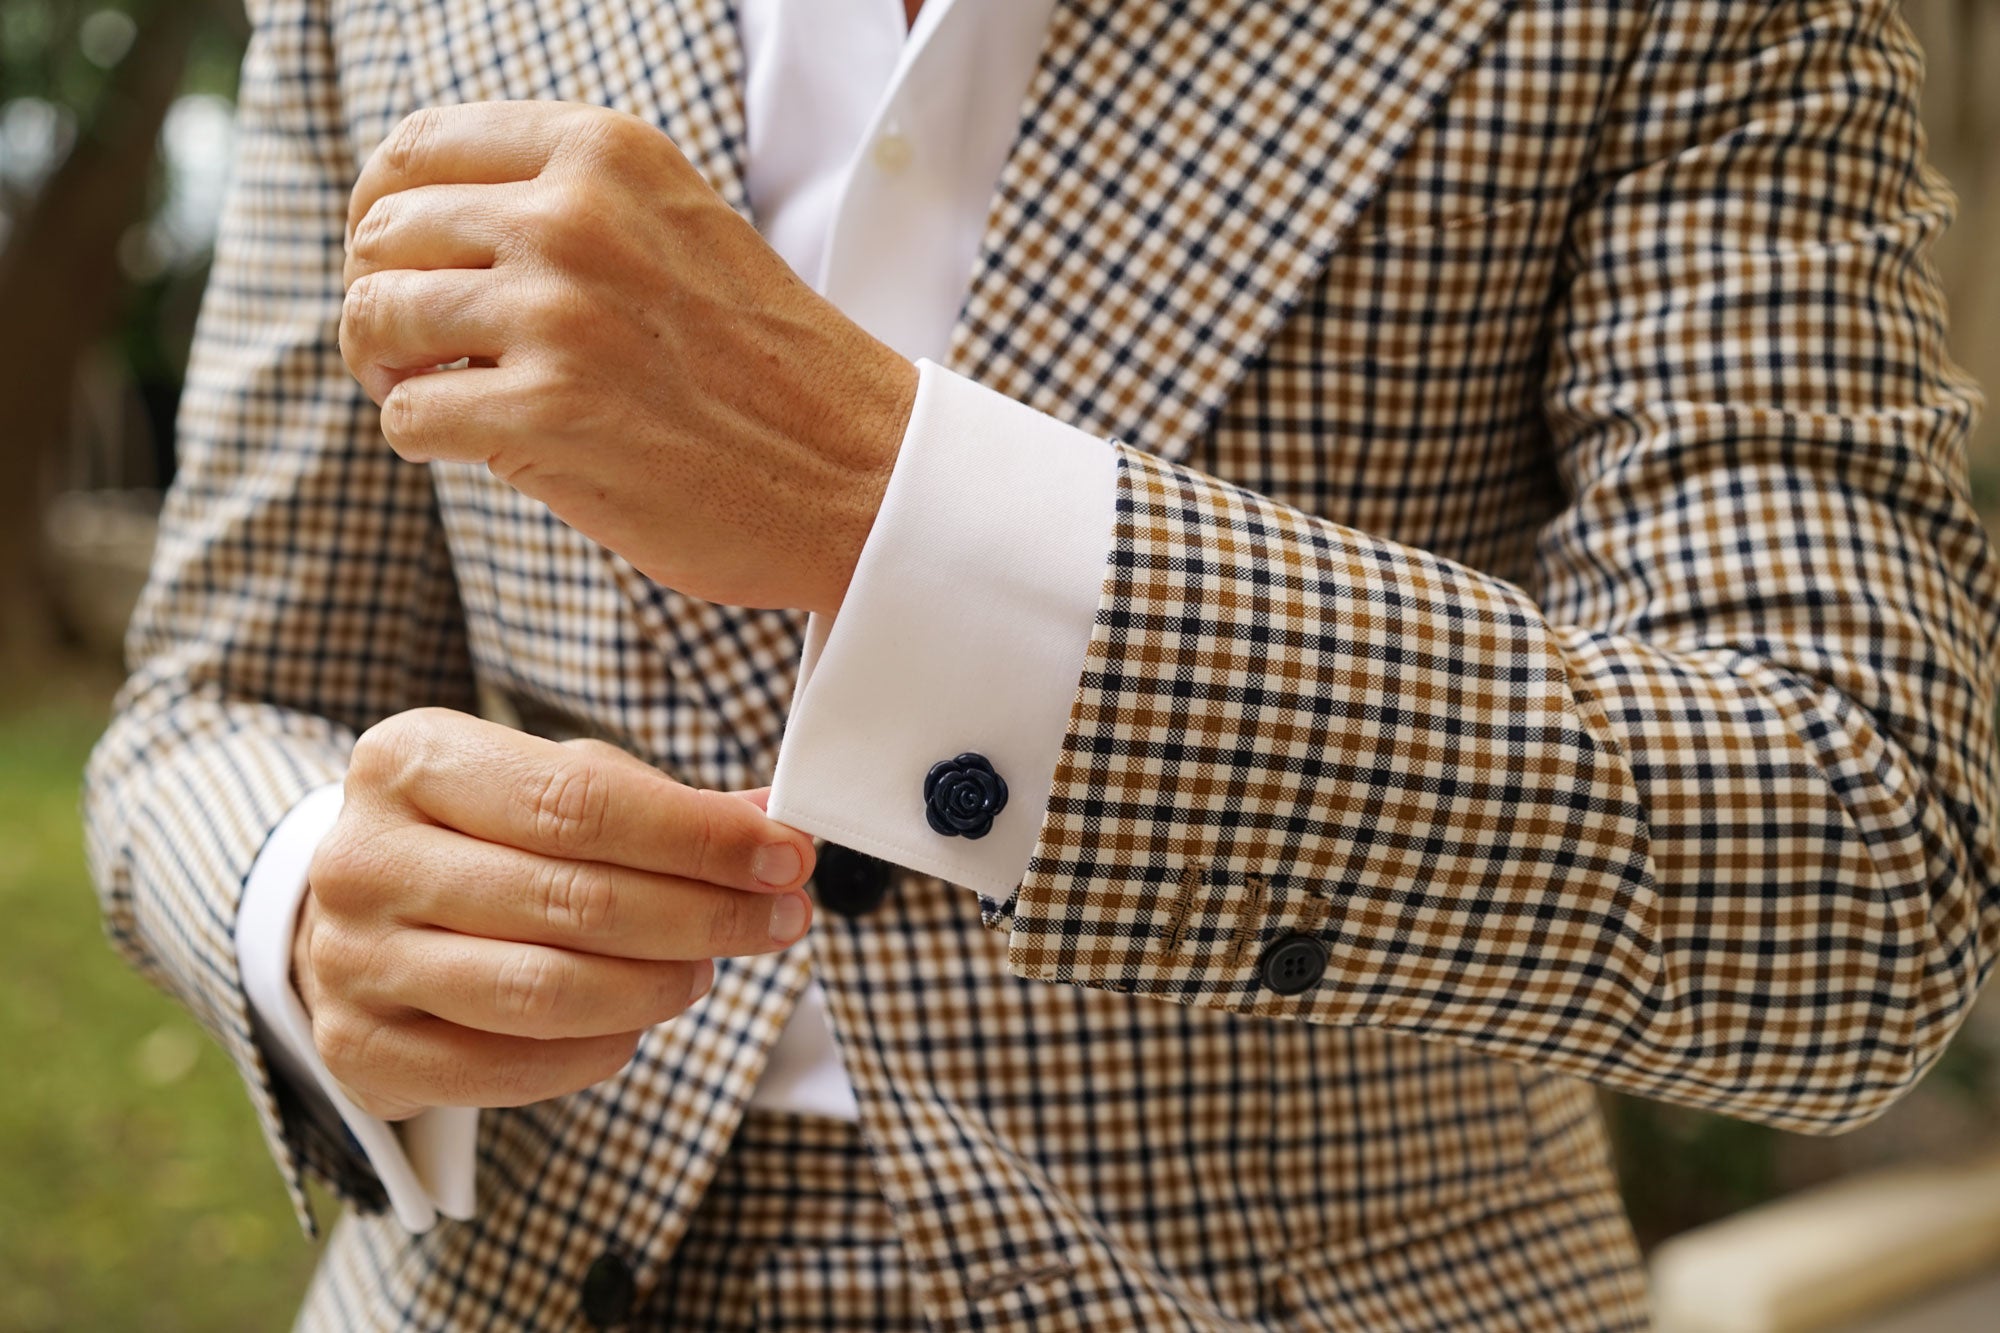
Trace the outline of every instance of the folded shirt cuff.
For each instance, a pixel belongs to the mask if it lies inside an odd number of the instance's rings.
[[[773,817],[816,836],[970,888],[995,904],[1013,896],[1033,853],[1080,679],[1112,543],[1117,457],[1113,446],[925,360],[909,425],[877,517],[837,617],[810,617],[799,677],[768,803]],[[953,834],[933,825],[933,803],[946,804],[953,781],[927,783],[935,765],[978,755],[1005,784],[1006,802],[992,819],[937,817]]]
[[[313,853],[336,822],[344,800],[341,786],[328,784],[302,798],[272,832],[249,873],[239,908],[235,940],[239,970],[252,1013],[266,1042],[266,1055],[304,1098],[317,1095],[334,1110],[381,1181],[394,1214],[411,1233],[429,1230],[439,1215],[468,1220],[475,1210],[474,1182],[478,1109],[438,1107],[396,1125],[369,1115],[353,1103],[327,1069],[314,1044],[309,1017],[290,981],[292,943]]]

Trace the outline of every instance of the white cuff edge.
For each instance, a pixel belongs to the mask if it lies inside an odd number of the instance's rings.
[[[464,1221],[474,1214],[473,1165],[478,1109],[440,1108],[423,1113],[399,1128],[356,1107],[327,1069],[313,1042],[310,1020],[290,981],[291,943],[307,885],[306,872],[314,850],[335,824],[343,804],[342,787],[330,783],[301,798],[272,832],[246,880],[236,925],[237,959],[246,996],[256,1017],[280,1049],[270,1053],[289,1076],[318,1090],[334,1108],[378,1174],[398,1221],[413,1234],[429,1230],[440,1214]],[[415,1155],[433,1169],[419,1171]]]

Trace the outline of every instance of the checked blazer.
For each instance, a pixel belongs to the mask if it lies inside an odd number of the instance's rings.
[[[579,1283],[607,1252],[637,1274],[640,1326],[677,1326],[659,1283],[809,969],[822,983],[902,1258],[937,1329],[1577,1329],[1643,1327],[1645,1297],[1589,1085],[1597,1083],[1815,1133],[1862,1123],[1922,1075],[1975,995],[1995,950],[1994,556],[1971,510],[1961,445],[1978,398],[1942,352],[1943,310],[1927,251],[1952,208],[1915,124],[1919,58],[1891,0],[1060,0],[951,348],[954,369],[1117,444],[1116,535],[1053,789],[1025,880],[1004,902],[911,874],[872,916],[820,919],[807,948],[724,964],[705,1003],[650,1033],[621,1075],[567,1099],[482,1117],[478,1219],[410,1237],[375,1210],[366,1168],[293,1109],[258,1053],[230,948],[237,895],[266,834],[304,792],[339,777],[356,730],[404,708],[502,697],[536,728],[609,737],[691,784],[742,788],[769,779],[783,731],[803,617],[705,605],[653,584],[477,468],[400,463],[337,352],[343,206],[361,161],[406,111],[503,96],[594,101],[655,120],[730,202],[745,208],[740,54],[729,0],[254,0],[239,166],[184,407],[184,461],[131,643],[135,671],[88,778],[92,847],[113,941],[203,1018],[241,1067],[294,1194],[312,1171],[350,1198],[303,1316],[308,1327],[582,1328]],[[1326,947],[1325,978],[1288,996],[1259,979],[1262,950],[1299,933]],[[771,1327],[834,1328],[837,1317],[773,1300]]]

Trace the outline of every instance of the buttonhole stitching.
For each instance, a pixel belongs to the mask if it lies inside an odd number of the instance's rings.
[[[1179,890],[1172,904],[1166,933],[1165,948],[1169,954],[1177,951],[1185,936],[1187,922],[1195,895],[1201,883],[1201,874],[1197,867],[1191,864],[1185,868],[1180,880]]]
[[[964,1288],[968,1297],[978,1299],[993,1295],[1035,1282],[1067,1277],[1075,1271],[1075,1264],[1065,1259],[1038,1266],[1010,1269],[967,1283]]]
[[[1264,904],[1266,877],[1258,875],[1245,875],[1246,898],[1235,930],[1230,963],[1232,967],[1240,966],[1246,953],[1252,948],[1260,933]]]

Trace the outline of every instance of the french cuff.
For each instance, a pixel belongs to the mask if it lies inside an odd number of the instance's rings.
[[[1012,898],[1031,860],[1081,677],[1113,537],[1117,451],[1108,443],[922,359],[914,408],[882,504],[837,616],[809,618],[801,666],[769,802],[772,817],[816,836],[975,890],[991,922]]]
[[[318,1097],[337,1116],[377,1174],[396,1218],[411,1232],[428,1231],[439,1214],[462,1220],[473,1216],[477,1108],[432,1109],[396,1126],[367,1114],[352,1102],[325,1066],[313,1042],[309,1018],[290,981],[291,947],[313,853],[337,820],[343,801],[342,788],[336,784],[317,788],[295,804],[273,831],[249,872],[240,905],[235,940],[238,965],[254,1019],[267,1043],[266,1055],[301,1098]]]

